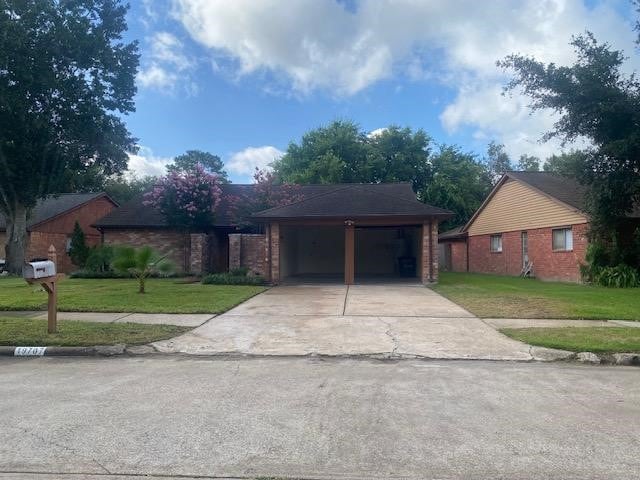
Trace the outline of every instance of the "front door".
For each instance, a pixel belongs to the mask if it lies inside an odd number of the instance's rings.
[[[529,261],[528,252],[528,234],[526,231],[521,233],[522,256],[522,264],[523,268],[527,265]]]

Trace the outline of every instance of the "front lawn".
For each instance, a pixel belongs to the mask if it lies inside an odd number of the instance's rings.
[[[436,291],[480,317],[489,318],[548,318],[640,320],[640,288],[626,289],[607,288],[567,283],[547,282],[532,279],[504,276],[463,273],[441,273],[439,283],[432,288]]]
[[[499,330],[503,333],[514,339],[533,345],[577,352],[612,353],[631,353],[640,352],[640,328],[630,327],[563,327],[561,328],[539,328],[505,329]]]
[[[184,284],[175,279],[148,279],[147,284],[147,294],[137,294],[137,282],[133,279],[63,279],[58,284],[58,310],[66,311],[156,313],[221,313],[265,290],[264,286],[251,286]],[[0,310],[46,310],[47,296],[37,285],[29,286],[20,278],[0,278]]]
[[[7,346],[86,346],[122,344],[131,345],[144,344],[171,338],[188,331],[189,327],[184,327],[169,325],[152,325],[128,323],[100,323],[76,321],[66,321],[58,322],[58,332],[54,334],[47,334],[47,321],[43,319],[0,317],[0,345]]]

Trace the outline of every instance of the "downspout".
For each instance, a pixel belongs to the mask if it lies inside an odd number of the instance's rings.
[[[469,270],[469,239],[468,234],[466,238],[465,237],[466,253],[466,271],[468,274]]]
[[[429,241],[429,281],[432,282],[434,281],[433,270],[433,235],[432,222],[430,219],[429,224],[429,237],[428,235]]]
[[[265,272],[270,283],[272,280],[272,254],[271,231],[271,224],[269,223],[265,228],[267,239],[267,243],[266,254],[267,256],[266,261],[267,271]]]

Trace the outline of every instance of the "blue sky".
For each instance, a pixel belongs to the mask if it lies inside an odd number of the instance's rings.
[[[568,42],[571,34],[588,30],[631,55],[634,51],[631,6],[627,1],[533,0],[452,1],[354,0],[142,0],[132,2],[127,38],[139,40],[142,57],[138,79],[137,111],[126,119],[130,129],[140,142],[140,153],[131,156],[130,169],[137,174],[160,174],[172,157],[190,149],[207,150],[222,157],[234,182],[248,182],[254,166],[264,167],[285,150],[290,141],[298,141],[305,131],[339,118],[353,119],[367,132],[393,124],[424,129],[438,143],[454,143],[481,155],[491,139],[505,144],[513,158],[525,153],[545,157],[562,149],[558,143],[541,144],[538,139],[553,123],[554,117],[546,111],[531,115],[522,96],[501,96],[501,89],[507,77],[494,63],[513,51],[533,55],[542,60],[568,64],[574,57]],[[636,58],[631,58],[629,69],[636,68]]]

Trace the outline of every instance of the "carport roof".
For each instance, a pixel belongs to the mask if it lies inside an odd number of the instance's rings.
[[[328,191],[307,197],[299,201],[284,206],[276,207],[255,214],[254,218],[263,220],[274,219],[319,219],[389,217],[451,217],[452,212],[423,203],[418,201],[409,183],[387,183],[385,184],[338,184]]]

